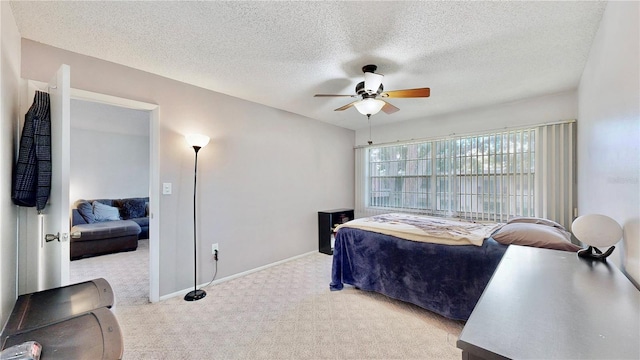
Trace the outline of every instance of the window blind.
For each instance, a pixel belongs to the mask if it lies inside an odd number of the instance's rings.
[[[477,135],[457,136],[425,141],[376,146],[356,149],[356,216],[360,217],[397,211],[503,222],[514,216],[536,216],[550,218],[566,226],[570,224],[575,203],[574,188],[575,160],[575,122],[570,122],[529,128],[499,131]]]

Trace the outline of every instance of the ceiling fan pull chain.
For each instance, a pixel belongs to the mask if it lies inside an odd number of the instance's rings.
[[[370,118],[371,114],[367,114],[368,121],[369,127],[369,137],[368,144],[370,145],[374,144],[373,143],[371,139],[371,123]]]

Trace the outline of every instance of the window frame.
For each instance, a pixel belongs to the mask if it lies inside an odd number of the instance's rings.
[[[512,216],[534,216],[535,209],[536,143],[536,127],[461,136],[449,137],[368,147],[365,154],[366,164],[366,185],[364,191],[365,207],[377,211],[399,211],[438,216],[458,217],[480,220],[501,221]],[[407,184],[407,179],[423,179],[426,184],[425,206],[415,206],[419,201],[407,205],[407,192],[402,185],[388,192],[395,194],[395,201],[382,201],[373,199],[372,194],[381,194],[379,182],[383,179],[394,179],[398,185]],[[380,175],[380,166],[394,162],[420,162],[424,162],[423,173],[413,174],[390,174]],[[422,146],[429,149],[424,157],[406,157],[407,149],[403,156],[397,149]],[[396,159],[378,157],[377,161],[372,161],[372,153],[382,154],[383,149],[396,149]],[[378,165],[377,171],[372,171],[372,164]],[[401,167],[387,166],[393,171]],[[468,178],[470,182],[462,182],[462,178]],[[511,179],[505,184],[505,178]]]

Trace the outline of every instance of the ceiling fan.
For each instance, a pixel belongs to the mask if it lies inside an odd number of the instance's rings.
[[[357,84],[355,89],[356,95],[324,94],[317,94],[313,97],[351,97],[360,99],[338,108],[333,111],[342,111],[354,106],[360,113],[369,117],[377,113],[381,110],[387,114],[391,114],[401,109],[380,98],[421,98],[430,96],[430,88],[424,88],[384,91],[382,83],[382,79],[384,75],[375,73],[377,65],[366,65],[361,69],[364,73],[364,81]]]

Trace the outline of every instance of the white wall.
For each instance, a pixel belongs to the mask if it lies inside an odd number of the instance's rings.
[[[146,197],[149,193],[149,131],[150,121],[148,112],[124,108],[100,103],[77,100],[71,100],[71,153],[70,198],[71,204],[80,199]]]
[[[20,62],[20,36],[8,2],[2,1],[0,7],[1,48],[0,53],[0,95],[0,227],[0,327],[3,327],[12,309],[17,296],[16,286],[17,282],[16,266],[17,254],[17,208],[11,201],[11,187],[12,165],[14,161],[15,144],[17,139],[19,116]]]
[[[372,125],[371,136],[374,144],[438,137],[454,134],[464,134],[490,130],[495,130],[507,127],[518,127],[577,118],[577,95],[575,91],[569,91],[540,97],[459,112],[429,117],[423,119],[403,122],[390,125],[383,125],[385,114],[381,113],[372,117]],[[369,138],[369,129],[359,129],[356,133],[356,145],[366,145]]]
[[[225,277],[308,252],[317,251],[317,211],[334,208],[353,207],[354,169],[354,132],[297,115],[239,99],[112,63],[66,51],[23,39],[22,46],[22,77],[45,81],[63,62],[71,66],[72,87],[85,90],[159,105],[160,121],[160,181],[173,183],[173,195],[160,195],[160,296],[193,287],[193,249],[192,245],[193,169],[194,151],[185,143],[184,134],[201,132],[211,137],[211,143],[200,151],[198,157],[199,272],[198,283],[209,281],[214,270],[211,243],[219,243],[220,255],[218,278]]]
[[[578,154],[578,206],[579,214],[597,213],[607,215],[617,220],[624,228],[624,253],[616,249],[612,258],[625,266],[627,273],[640,283],[640,120],[640,38],[640,24],[639,20],[640,2],[609,2],[605,11],[582,76],[579,89]]]

